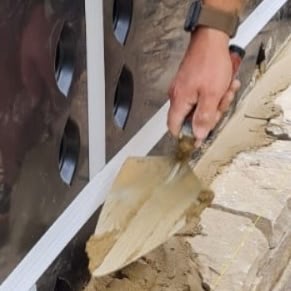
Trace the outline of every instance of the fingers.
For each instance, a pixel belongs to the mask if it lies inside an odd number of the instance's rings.
[[[240,82],[237,80],[233,80],[228,90],[222,99],[218,96],[211,95],[207,96],[202,95],[197,99],[198,93],[197,91],[193,93],[192,97],[185,98],[181,98],[178,90],[174,85],[169,93],[171,106],[168,115],[168,127],[172,134],[177,137],[179,134],[186,117],[192,110],[195,104],[198,104],[192,120],[193,132],[197,140],[197,146],[200,146],[203,140],[207,137],[209,133],[215,126],[227,110],[234,99],[236,91],[240,88]]]
[[[193,93],[192,97],[184,98],[180,98],[176,89],[169,93],[171,106],[168,115],[168,127],[173,136],[178,136],[182,127],[183,124],[188,114],[190,113],[194,106],[197,102],[197,93],[193,92]]]
[[[193,117],[193,132],[196,138],[195,146],[200,147],[202,143],[207,137],[209,133],[217,124],[222,117],[224,113],[228,110],[235,97],[236,92],[238,91],[241,85],[240,80],[233,80],[228,90],[222,99],[218,96],[203,96],[199,97],[198,102],[197,109]]]
[[[204,140],[208,135],[213,126],[214,123],[216,119],[217,108],[220,101],[220,96],[206,96],[200,95],[202,96],[199,96],[197,108],[194,114],[193,119],[192,125],[193,127],[193,132],[196,138],[198,143]]]
[[[228,91],[224,96],[221,101],[220,106],[219,104],[218,110],[222,113],[223,113],[227,112],[229,108],[235,97],[235,93],[232,91]]]
[[[222,113],[223,113],[227,112],[235,97],[236,93],[240,88],[241,84],[239,80],[233,80],[229,89],[223,97],[219,105],[218,110]]]
[[[236,92],[240,89],[241,85],[241,84],[240,80],[236,79],[234,79],[231,84],[230,89],[234,91],[235,92]]]

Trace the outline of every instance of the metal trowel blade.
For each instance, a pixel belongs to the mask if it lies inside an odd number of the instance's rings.
[[[122,167],[114,183],[102,210],[97,226],[95,234],[87,244],[87,251],[90,261],[89,267],[93,276],[100,277],[121,269],[159,246],[184,227],[188,219],[200,213],[212,199],[212,193],[204,188],[187,163],[183,164],[175,176],[168,180],[175,163],[174,159],[161,157],[148,157],[146,158],[129,158]]]

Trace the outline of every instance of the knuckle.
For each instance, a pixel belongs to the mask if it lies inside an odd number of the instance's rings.
[[[211,102],[213,100],[220,98],[222,94],[221,94],[217,91],[219,90],[213,89],[210,88],[208,91],[206,97],[207,95],[206,99],[207,99]]]
[[[171,86],[170,89],[168,91],[168,96],[170,100],[172,100],[174,95],[174,90]]]
[[[180,90],[178,86],[176,85],[170,89],[170,100],[173,102],[177,101],[178,97],[179,99],[180,94]]]
[[[171,97],[174,93],[175,94],[176,89],[178,85],[176,80],[174,80],[176,79],[172,80],[171,84],[170,84],[168,92]]]
[[[219,95],[219,94],[218,90],[219,91],[214,84],[208,85],[210,84],[205,84],[201,86],[200,91],[201,95],[205,96],[205,98],[207,98],[211,99]]]
[[[175,109],[176,109],[179,107],[183,107],[183,104],[189,106],[193,106],[197,101],[196,93],[192,91],[190,91],[176,87],[169,95],[170,102],[172,107]]]
[[[209,122],[211,118],[210,117],[210,113],[206,111],[199,111],[198,113],[197,111],[196,120],[197,122],[201,124],[205,124]]]

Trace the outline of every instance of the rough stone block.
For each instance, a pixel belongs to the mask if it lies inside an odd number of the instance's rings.
[[[275,104],[279,106],[282,110],[282,114],[279,116],[270,121],[270,122],[266,129],[267,133],[268,133],[273,136],[282,140],[291,140],[291,97],[290,99],[291,93],[291,87],[289,87],[289,88],[279,95],[275,101]]]
[[[188,239],[188,240],[197,256],[200,263],[200,269],[204,282],[210,286],[211,290],[222,291],[230,290],[241,291],[247,291],[255,280],[261,262],[268,252],[268,242],[262,233],[254,225],[250,219],[221,211],[212,209],[207,209],[202,216],[201,224],[203,228],[203,235]]]
[[[290,260],[288,265],[285,271],[276,285],[273,291],[287,291],[291,290],[291,260]]]
[[[263,264],[257,274],[256,282],[253,285],[251,290],[256,291],[273,291],[275,287],[280,280],[283,273],[291,259],[291,231],[288,233],[286,233],[280,243],[275,249],[271,250]],[[291,277],[287,278],[285,281],[283,277],[281,287],[288,284],[291,286],[290,283]],[[280,288],[280,286],[277,287]]]
[[[224,170],[221,175],[217,177],[212,186],[216,196],[213,203],[213,207],[222,209],[229,212],[251,218],[254,223],[259,215],[260,219],[255,224],[267,237],[271,247],[275,247],[279,242],[285,232],[291,228],[291,209],[288,202],[291,201],[291,144],[289,141],[277,141],[270,146],[251,152],[241,154],[233,161],[231,165]]]

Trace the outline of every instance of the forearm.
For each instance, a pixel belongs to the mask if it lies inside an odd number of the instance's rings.
[[[206,4],[222,10],[223,10],[227,12],[237,12],[239,15],[242,11],[244,6],[247,1],[248,0],[204,0],[205,5]]]

